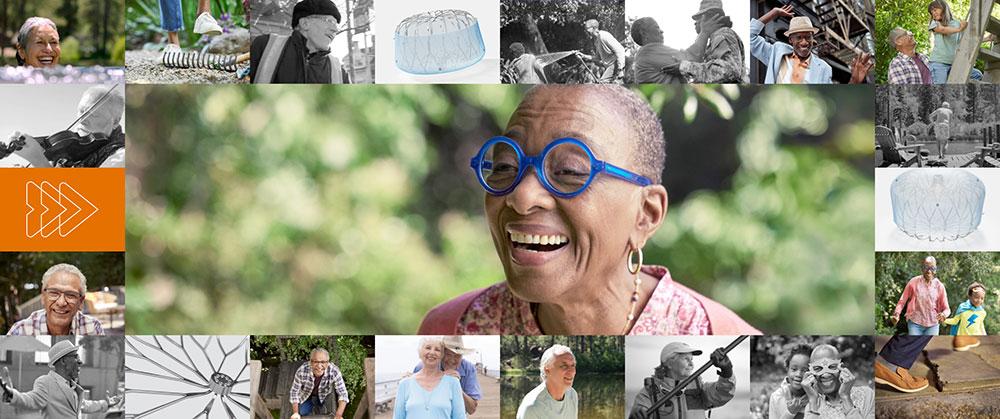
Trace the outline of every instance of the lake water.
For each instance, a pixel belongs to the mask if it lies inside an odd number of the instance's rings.
[[[624,374],[576,374],[573,387],[577,392],[579,397],[579,418],[607,419],[624,418]],[[536,375],[526,376],[501,376],[501,418],[508,419],[514,419],[522,398],[540,383],[540,376]]]

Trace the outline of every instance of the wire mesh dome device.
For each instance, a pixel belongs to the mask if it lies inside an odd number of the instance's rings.
[[[986,192],[983,182],[975,175],[967,171],[959,169],[932,169],[920,168],[907,171],[898,176],[892,183],[890,189],[894,222],[906,234],[921,240],[938,241],[954,240],[967,236],[978,228],[981,222]]]
[[[464,10],[437,10],[417,14],[406,18],[397,26],[394,34],[395,50],[395,64],[402,71],[414,74],[436,74],[459,70],[473,65],[479,62],[485,54],[485,47],[477,18]]]

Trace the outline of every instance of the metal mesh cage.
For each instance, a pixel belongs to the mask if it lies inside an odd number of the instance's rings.
[[[463,10],[438,10],[413,15],[403,20],[397,27],[394,34],[396,66],[403,71],[414,74],[436,74],[463,69],[479,62],[485,54],[485,46],[480,30],[477,18]]]
[[[966,236],[976,230],[981,223],[986,191],[984,184],[977,176],[965,170],[950,168],[936,169],[920,168],[907,171],[897,177],[893,182],[890,189],[894,222],[907,235],[923,240],[936,241],[955,240]]]

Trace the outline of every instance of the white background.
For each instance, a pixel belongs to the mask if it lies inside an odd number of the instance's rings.
[[[376,16],[373,25],[376,35],[376,83],[481,83],[496,84],[500,82],[499,69],[499,2],[478,0],[474,1],[462,0],[424,0],[404,2],[375,1]],[[467,11],[478,19],[480,29],[486,49],[484,58],[472,66],[456,71],[432,75],[415,75],[404,72],[395,66],[394,35],[395,28],[403,19],[418,13],[444,9],[455,9]]]
[[[416,365],[420,363],[418,352],[418,346],[422,336],[375,336],[376,350],[376,382],[398,379],[402,377],[404,373],[411,372]],[[463,359],[473,363],[482,362],[489,371],[499,371],[500,355],[500,339],[498,335],[488,335],[484,336],[462,336],[464,347],[476,349],[478,353],[467,355],[463,355]]]
[[[896,226],[893,220],[890,190],[892,181],[899,175],[908,170],[924,170],[919,168],[875,168],[875,192],[876,196],[875,217],[875,251],[926,251],[935,250],[958,251],[993,251],[1000,250],[1000,242],[997,238],[1000,231],[1000,224],[996,218],[1000,211],[997,202],[997,191],[1000,191],[1000,170],[993,168],[969,168],[952,170],[965,170],[977,176],[985,185],[986,193],[982,219],[979,228],[967,236],[956,240],[940,242],[916,239],[907,235]]]
[[[701,1],[630,0],[626,0],[625,5],[625,16],[631,20],[642,17],[652,17],[664,32],[664,45],[677,49],[686,49],[693,43],[697,36],[694,25],[694,20],[690,18],[699,10]],[[723,0],[723,9],[730,18],[733,24],[732,29],[739,35],[744,47],[744,65],[749,69],[749,5],[743,0]],[[630,36],[631,28],[626,28],[626,34]]]

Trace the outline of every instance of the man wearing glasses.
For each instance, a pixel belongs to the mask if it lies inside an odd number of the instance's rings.
[[[795,17],[792,13],[793,5],[773,9],[758,19],[750,19],[750,35],[751,55],[768,66],[764,83],[769,84],[777,83],[796,84],[832,84],[832,70],[829,64],[813,55],[812,50],[814,35],[820,31],[813,26],[811,20],[804,16]],[[760,34],[766,24],[778,16],[791,17],[789,27],[785,34],[790,44],[780,42],[770,43]],[[870,61],[871,55],[866,53],[860,53],[851,63],[851,84],[863,83],[869,69],[875,64]]]
[[[304,0],[294,5],[291,35],[267,34],[254,38],[251,44],[251,67],[250,78],[253,83],[289,83],[334,84],[349,83],[348,75],[337,58],[331,54],[330,48],[337,33],[341,15],[332,0]]]
[[[122,395],[110,396],[103,400],[81,400],[80,393],[84,390],[78,383],[82,363],[78,354],[79,347],[66,340],[60,340],[48,350],[49,360],[48,365],[52,371],[36,379],[32,391],[23,393],[15,390],[5,368],[4,373],[0,380],[0,399],[4,403],[9,403],[20,409],[40,411],[42,419],[74,419],[79,417],[81,413],[94,413],[103,412],[123,401]]]
[[[915,51],[916,42],[912,33],[899,27],[890,30],[889,39],[899,53],[892,59],[888,68],[888,84],[932,84],[932,79],[929,67],[929,58],[925,55]]]
[[[6,334],[11,335],[105,335],[100,321],[93,317],[83,314],[80,310],[83,305],[86,294],[86,278],[78,268],[69,264],[58,264],[49,268],[42,277],[42,301],[44,309],[36,311],[24,319],[14,324]]]
[[[311,351],[309,363],[304,364],[296,371],[289,395],[293,413],[290,419],[298,419],[302,416],[307,416],[315,410],[318,414],[329,415],[334,389],[336,392],[337,409],[334,417],[336,419],[343,419],[343,414],[349,399],[347,390],[341,373],[338,367],[330,362],[328,351],[322,348],[316,348]]]

